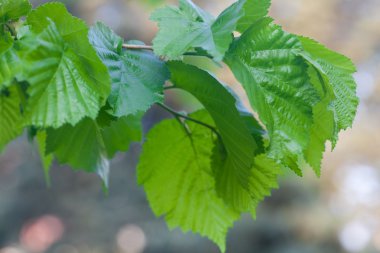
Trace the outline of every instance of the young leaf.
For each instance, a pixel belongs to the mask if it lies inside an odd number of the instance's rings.
[[[20,135],[22,132],[21,122],[22,118],[20,107],[20,97],[14,84],[7,89],[0,92],[0,152],[4,147],[4,146],[16,137]]]
[[[312,110],[315,104],[320,100],[316,91],[310,83],[307,73],[307,67],[302,58],[297,55],[302,46],[296,37],[281,30],[279,26],[273,24],[271,19],[267,18],[258,22],[248,30],[238,39],[234,42],[226,56],[226,61],[245,89],[252,107],[257,111],[261,120],[268,131],[270,139],[269,153],[274,158],[281,161],[284,165],[301,174],[298,164],[303,157],[303,153],[309,142],[311,128],[313,123]]]
[[[224,166],[218,169],[216,173],[216,184],[217,190],[221,197],[230,205],[237,210],[242,211],[250,210],[251,196],[249,191],[250,187],[249,182],[255,153],[258,147],[245,122],[240,115],[236,107],[236,100],[219,82],[208,73],[196,67],[178,62],[169,62],[168,64],[171,75],[171,79],[176,88],[179,88],[187,91],[193,95],[203,104],[205,108],[211,115],[220,134],[227,153],[227,158]]]
[[[0,90],[11,85],[14,80],[15,77],[20,70],[20,59],[18,59],[17,55],[13,47],[13,39],[10,35],[9,33],[5,33],[0,39]]]
[[[171,6],[155,11],[151,16],[151,20],[158,22],[160,30],[153,42],[155,53],[159,55],[164,56],[170,59],[177,59],[190,49],[201,48],[207,51],[217,61],[221,61],[224,55],[233,39],[232,33],[235,29],[238,21],[243,15],[243,5],[245,1],[238,1],[225,10],[216,20],[209,14],[205,12],[198,7],[190,0],[179,0],[180,4],[179,8]]]
[[[217,244],[223,253],[225,250],[227,230],[240,215],[226,206],[218,196],[215,189],[215,180],[212,175],[211,160],[215,137],[210,129],[186,120],[187,130],[183,127],[179,121],[173,119],[161,122],[150,131],[144,144],[138,167],[138,178],[139,184],[143,185],[152,209],[157,216],[164,215],[170,228],[180,227],[184,231],[191,231],[206,236]],[[190,115],[202,121],[210,122],[208,114],[204,111]]]
[[[103,128],[101,132],[105,144],[107,155],[110,158],[114,157],[115,154],[120,151],[128,151],[129,148],[132,142],[137,142],[141,141],[142,137],[142,133],[141,116],[129,115],[131,116],[125,116],[114,121],[111,121],[110,125]]]
[[[119,116],[134,114],[138,112],[144,112],[151,107],[154,103],[163,101],[163,87],[165,82],[169,77],[165,64],[150,52],[141,50],[122,50],[123,39],[118,36],[111,30],[102,23],[98,23],[90,29],[89,36],[90,41],[95,48],[99,57],[107,67],[112,79],[112,90],[108,101],[112,107],[114,116]]]
[[[267,16],[271,4],[271,0],[247,0],[244,5],[243,9],[244,11],[244,15],[243,17],[239,19],[237,26],[237,31],[241,32],[242,33],[248,29],[252,25],[260,19]]]
[[[99,110],[104,103],[110,92],[110,79],[107,70],[98,57],[87,39],[88,29],[82,21],[71,16],[62,4],[52,3],[46,4],[31,12],[27,20],[34,34],[27,34],[22,42],[24,47],[28,48],[26,52],[22,52],[25,68],[24,79],[30,83],[28,90],[29,98],[26,108],[26,124],[41,127],[52,127],[57,128],[67,123],[74,125],[84,117],[96,118]]]
[[[339,130],[344,130],[352,126],[353,121],[355,117],[359,101],[358,97],[356,95],[356,84],[352,75],[357,70],[351,61],[351,60],[346,57],[328,49],[314,40],[303,37],[299,37],[303,47],[306,52],[302,52],[301,55],[312,64],[327,81],[324,85],[328,89],[332,90],[335,99],[332,103]]]
[[[313,40],[303,37],[299,37],[305,51],[300,52],[300,55],[304,57],[310,64],[309,74],[313,85],[319,91],[322,101],[313,108],[314,120],[309,147],[305,154],[306,159],[318,175],[320,176],[321,162],[325,148],[325,141],[330,140],[334,147],[338,139],[338,132],[352,126],[359,100],[356,95],[356,85],[352,75],[356,71],[355,67],[350,60],[346,57],[330,50]]]
[[[46,154],[53,154],[61,164],[68,164],[75,169],[90,172],[96,172],[104,181],[107,187],[108,183],[109,163],[108,159],[112,158],[117,151],[127,151],[132,142],[141,140],[141,118],[136,116],[129,116],[120,118],[110,122],[108,126],[101,127],[96,121],[89,118],[85,118],[74,127],[70,125],[65,125],[57,129],[48,129],[47,134]]]
[[[28,14],[32,7],[32,6],[29,1],[30,0],[2,0],[0,3],[0,25],[3,24],[7,23],[9,21],[13,21],[19,19],[19,18]]]
[[[109,163],[106,152],[106,148],[102,137],[100,128],[95,121],[89,118],[84,118],[74,127],[68,124],[65,125],[57,129],[47,129],[46,151],[46,155],[53,154],[61,164],[68,164],[74,169],[79,170],[83,170],[87,172],[96,172],[103,180],[106,186],[108,185]]]

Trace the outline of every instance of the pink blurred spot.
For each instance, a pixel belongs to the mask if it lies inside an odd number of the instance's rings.
[[[20,236],[20,241],[23,246],[29,251],[37,253],[46,251],[50,246],[62,238],[64,231],[64,226],[62,222],[58,217],[50,215],[45,215],[34,220],[30,222],[23,226]]]

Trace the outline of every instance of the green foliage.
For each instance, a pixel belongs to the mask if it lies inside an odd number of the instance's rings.
[[[13,139],[18,136],[22,133],[22,127],[20,126],[21,120],[20,101],[20,97],[16,88],[17,87],[13,86],[7,90],[0,93],[0,118],[1,122],[0,127],[0,152],[5,145]]]
[[[246,0],[243,8],[244,12],[244,16],[239,20],[237,28],[237,31],[242,32],[243,32],[249,29],[251,25],[252,25],[260,19],[267,16],[271,4],[271,0]]]
[[[255,154],[257,153],[258,146],[247,125],[243,118],[239,113],[235,105],[236,101],[234,97],[214,78],[206,72],[195,67],[178,62],[172,62],[168,64],[172,75],[171,79],[176,88],[180,88],[189,92],[199,100],[210,114],[214,121],[218,132],[220,135],[221,149],[225,149],[225,154],[221,155],[224,162],[215,168],[216,186],[218,194],[233,208],[238,211],[252,211],[255,207],[255,201],[252,197],[251,190],[254,184],[261,183],[251,180],[253,166]]]
[[[190,0],[179,0],[180,4],[179,8],[171,6],[160,9],[156,11],[152,14],[151,19],[158,22],[160,30],[153,42],[155,53],[161,56],[165,56],[169,59],[177,59],[189,50],[200,48],[207,51],[216,61],[222,60],[224,55],[233,39],[232,33],[235,29],[238,21],[243,14],[242,8],[244,1],[238,1],[227,9],[215,20],[209,13],[204,11],[197,6]]]
[[[7,87],[14,81],[14,78],[17,73],[20,69],[20,63],[16,53],[14,49],[13,48],[13,42],[11,37],[9,33],[3,36],[4,40],[0,42],[0,89]]]
[[[270,5],[270,0],[238,0],[215,18],[188,0],[180,0],[179,7],[170,6],[155,11],[150,19],[158,22],[159,30],[152,47],[137,41],[131,41],[124,44],[124,40],[103,24],[98,23],[90,30],[84,22],[68,13],[64,5],[59,3],[45,4],[32,11],[30,3],[25,0],[1,0],[0,5],[0,151],[26,128],[37,141],[46,178],[49,184],[50,167],[54,159],[75,169],[99,174],[107,188],[110,161],[118,152],[127,152],[132,142],[142,141],[142,117],[155,103],[175,117],[158,123],[146,136],[138,168],[138,181],[144,188],[154,213],[158,216],[164,216],[170,228],[180,227],[184,231],[191,231],[210,238],[225,252],[227,231],[243,212],[256,217],[256,206],[278,186],[278,177],[286,167],[302,176],[302,163],[307,162],[320,175],[322,158],[327,140],[336,146],[339,132],[352,126],[359,101],[356,95],[356,85],[352,76],[356,69],[348,58],[330,50],[311,39],[287,33],[267,16]],[[252,108],[244,108],[240,99],[228,86],[221,83],[211,74],[195,66],[185,64],[179,61],[184,54],[210,58],[217,62],[225,61],[245,90]],[[190,114],[177,112],[165,105],[164,91],[169,88],[181,89],[189,93],[203,105],[204,109]],[[234,38],[234,32],[238,32],[242,35]]]
[[[208,237],[216,243],[224,252],[225,248],[225,240],[228,228],[232,226],[234,221],[238,219],[239,214],[225,204],[216,192],[215,179],[212,174],[212,153],[217,139],[211,130],[190,121],[180,122],[173,119],[164,121],[151,130],[144,145],[140,163],[138,167],[138,180],[144,187],[154,213],[158,216],[164,215],[170,228],[181,227],[183,231],[192,231]],[[213,123],[209,115],[204,111],[189,115],[204,122]]]
[[[106,69],[87,40],[88,29],[83,22],[71,16],[62,4],[53,3],[45,5],[31,12],[26,22],[30,26],[31,32],[23,37],[23,46],[26,52],[22,52],[24,63],[24,78],[30,85],[27,92],[30,97],[25,109],[25,124],[41,127],[52,127],[57,128],[67,123],[75,125],[84,117],[95,119],[100,109],[103,105],[109,93],[110,87],[109,76]],[[71,32],[72,26],[76,29]],[[34,37],[33,40],[27,37]]]
[[[153,53],[145,51],[122,50],[123,39],[118,36],[111,30],[102,23],[98,23],[90,30],[89,37],[92,44],[96,50],[99,56],[107,67],[112,79],[112,90],[108,100],[113,109],[114,116],[123,116],[137,113],[138,112],[144,112],[151,107],[154,103],[163,101],[163,86],[166,80],[169,79],[169,74],[164,63],[157,58]]]
[[[32,7],[32,6],[28,0],[2,0],[0,3],[0,25],[6,24],[7,22],[11,21],[15,21],[19,19],[21,17],[27,14],[28,14]]]
[[[268,153],[286,166],[301,174],[298,163],[302,159],[302,155],[309,142],[311,128],[313,123],[312,110],[319,98],[317,93],[310,83],[307,73],[307,66],[297,54],[302,47],[296,36],[286,33],[278,26],[273,24],[271,19],[267,18],[259,21],[243,34],[239,39],[234,42],[226,56],[226,61],[245,89],[252,107],[258,112],[261,120],[267,128],[271,140]]]

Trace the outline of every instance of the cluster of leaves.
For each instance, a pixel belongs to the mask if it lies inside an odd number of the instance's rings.
[[[146,135],[138,169],[138,182],[143,185],[154,213],[165,218],[170,227],[198,233],[212,239],[224,252],[226,232],[243,213],[248,212],[255,216],[256,207],[277,185],[278,177],[284,169],[290,169],[302,176],[301,166],[306,162],[319,174],[326,142],[330,141],[335,146],[339,133],[352,125],[358,103],[355,83],[352,76],[356,69],[349,59],[328,49],[314,40],[285,32],[267,16],[270,0],[238,0],[215,18],[188,0],[179,0],[179,7],[169,6],[155,11],[150,18],[157,22],[160,29],[153,43],[153,53],[139,41],[128,42],[132,47],[126,47],[123,40],[101,22],[89,29],[84,22],[68,13],[64,5],[59,3],[48,3],[33,10],[28,0],[0,0],[0,150],[25,130],[37,141],[47,175],[53,159],[74,169],[98,173],[108,186],[109,160],[118,152],[128,150],[130,144],[142,140],[141,117],[155,103],[175,116],[158,124]],[[225,62],[245,89],[252,108],[258,115],[258,119],[244,107],[238,97],[211,74],[197,67],[181,62],[185,54],[211,58],[216,63]],[[204,109],[188,115],[174,111],[163,104],[167,80],[171,83],[169,88],[181,89],[189,93],[202,103]]]

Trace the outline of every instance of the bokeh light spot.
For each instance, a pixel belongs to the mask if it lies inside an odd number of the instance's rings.
[[[371,232],[369,228],[363,223],[358,221],[353,221],[353,222],[346,224],[342,230],[339,235],[339,239],[341,244],[347,251],[352,252],[361,252],[367,246],[370,241],[371,237]]]
[[[34,252],[43,252],[47,250],[50,246],[59,240],[63,236],[64,230],[64,226],[62,222],[58,217],[50,215],[45,215],[34,220],[26,224],[22,229],[20,236],[20,241],[23,246],[29,251]]]
[[[119,249],[122,253],[139,253],[143,252],[143,251],[146,246],[146,238],[145,234],[141,228],[137,226],[133,225],[126,225],[126,226],[120,229],[117,235],[117,245]]]

